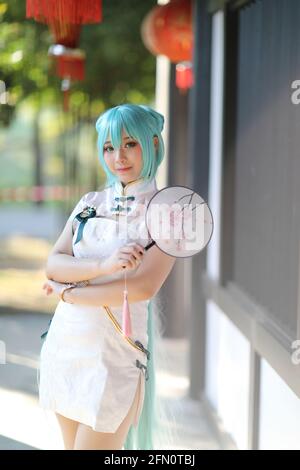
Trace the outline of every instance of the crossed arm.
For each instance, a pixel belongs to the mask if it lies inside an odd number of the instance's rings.
[[[124,280],[120,279],[121,280],[115,280],[107,283],[91,285],[84,287],[76,287],[66,291],[64,295],[65,302],[71,302],[76,304],[80,304],[92,306],[107,305],[117,307],[121,306],[123,303]],[[142,283],[138,277],[133,277],[131,278],[127,278],[128,300],[131,303],[148,299],[152,297],[151,291],[147,290],[146,286]]]
[[[96,259],[75,258],[73,255],[72,240],[72,216],[70,216],[61,234],[50,252],[47,263],[46,272],[47,278],[61,283],[77,282],[81,281],[94,279],[105,274],[101,268],[101,261]],[[136,270],[127,274],[126,281],[128,292],[128,301],[132,303],[148,299],[156,295],[168,276],[175,262],[176,258],[170,256],[164,253],[154,244],[149,250],[144,253],[142,261]],[[65,292],[64,299],[68,302],[79,304],[94,306],[104,305],[113,306],[121,306],[123,302],[124,278],[100,284],[94,284],[84,287],[76,287]]]
[[[128,301],[132,303],[148,299],[156,295],[168,276],[175,262],[175,258],[164,253],[154,245],[144,254],[142,262],[132,276],[129,272],[127,276],[126,281],[128,292]],[[123,304],[124,279],[118,279],[106,283],[90,285],[85,287],[76,287],[65,292],[64,299],[68,302],[92,306],[106,305],[118,307]],[[101,275],[101,266],[98,261],[89,259],[78,259],[66,254],[63,259],[60,254],[51,256],[57,256],[56,261],[58,260],[57,269],[58,277],[54,268],[48,268],[47,273],[47,278],[60,282],[77,282],[83,280],[92,279]],[[64,275],[67,279],[62,279]],[[55,260],[52,258],[53,265]]]

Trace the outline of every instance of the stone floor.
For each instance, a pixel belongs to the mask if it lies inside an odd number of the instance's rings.
[[[40,335],[46,328],[50,315],[44,314],[19,312],[15,310],[2,309],[0,311],[0,340],[5,342],[6,348],[6,363],[0,365],[0,449],[63,449],[62,439],[56,420],[52,413],[40,409],[38,405],[37,392],[36,370],[40,344]],[[162,402],[169,405],[167,413],[171,412],[175,419],[173,441],[168,445],[161,440],[157,445],[159,449],[196,449],[200,450],[221,449],[217,439],[210,427],[201,404],[197,401],[188,398],[188,388],[189,382],[187,374],[188,345],[186,340],[163,339],[164,349],[167,353],[167,363],[160,367],[158,373],[158,392]]]

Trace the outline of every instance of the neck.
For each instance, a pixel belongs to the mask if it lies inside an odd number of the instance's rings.
[[[135,180],[133,180],[125,183],[121,181],[121,183],[123,187],[123,188],[127,185],[131,183],[140,179],[142,178],[138,178]]]

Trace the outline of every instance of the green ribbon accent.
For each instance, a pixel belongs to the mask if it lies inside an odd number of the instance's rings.
[[[83,232],[84,227],[88,219],[91,218],[95,217],[96,213],[96,209],[94,207],[88,206],[84,209],[84,210],[75,217],[80,222],[77,234],[76,240],[74,244],[78,243],[82,238]]]

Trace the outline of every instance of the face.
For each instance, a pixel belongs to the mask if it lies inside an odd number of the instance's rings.
[[[119,180],[124,185],[139,178],[143,166],[142,149],[138,141],[128,136],[123,129],[122,134],[122,146],[118,149],[114,149],[110,141],[110,137],[109,134],[104,144],[103,154],[105,162],[112,174],[116,175]],[[157,146],[158,139],[154,136],[154,142]]]

